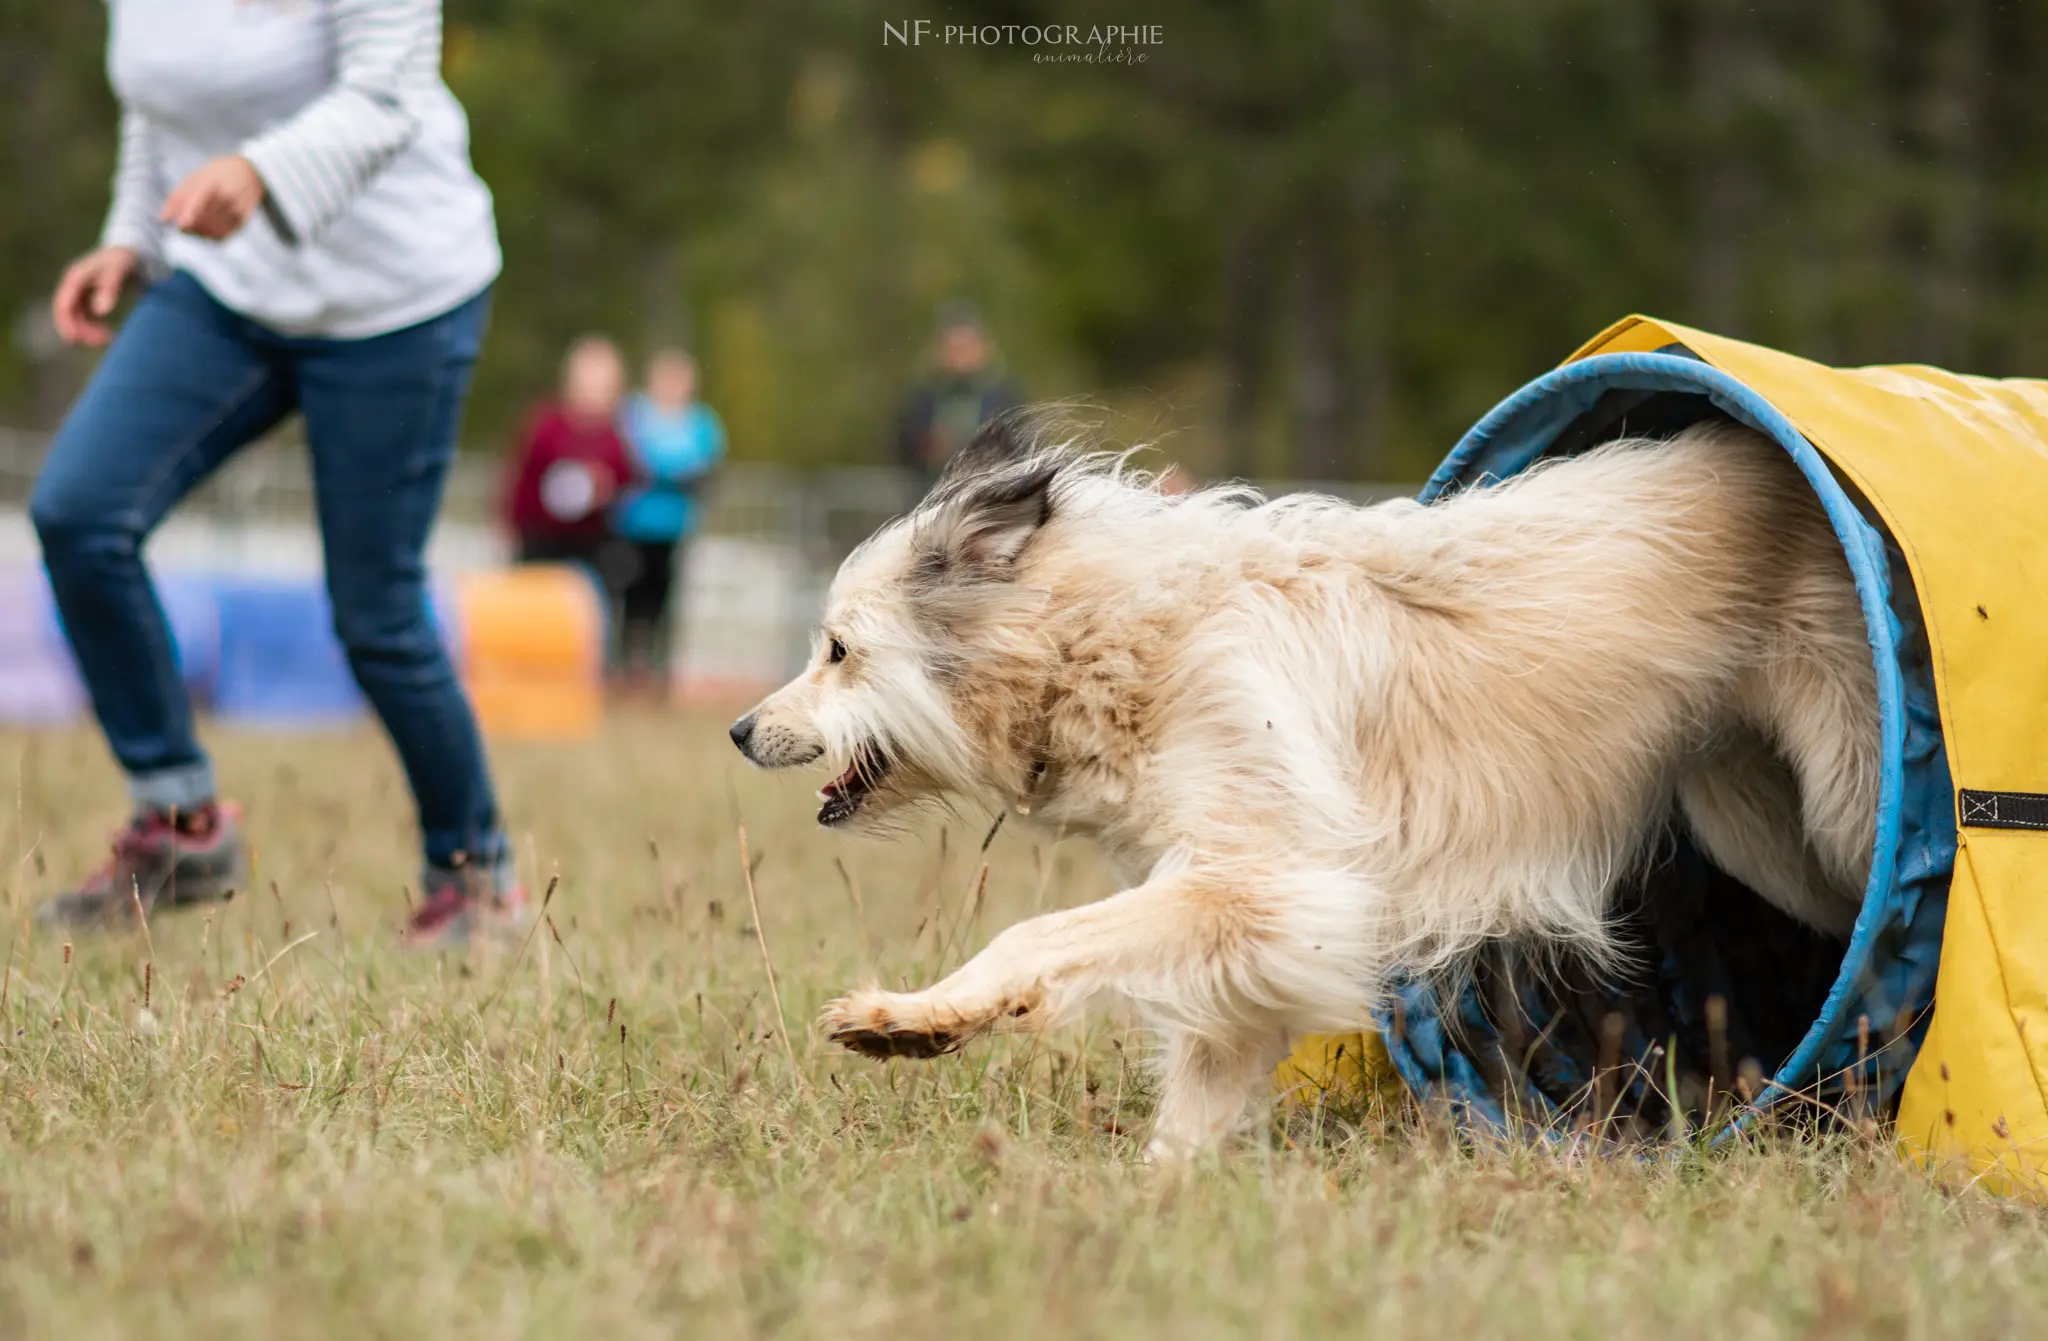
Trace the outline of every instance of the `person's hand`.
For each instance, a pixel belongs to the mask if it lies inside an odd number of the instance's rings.
[[[191,173],[167,197],[160,213],[161,220],[181,231],[212,240],[224,240],[239,230],[264,200],[266,189],[254,166],[244,156],[232,154],[213,159]]]
[[[117,305],[123,287],[139,266],[138,253],[126,246],[106,246],[93,251],[67,267],[53,296],[51,310],[53,324],[60,338],[69,344],[99,347],[108,344],[113,332],[105,320]]]

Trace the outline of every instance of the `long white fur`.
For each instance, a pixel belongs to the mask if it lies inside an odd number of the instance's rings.
[[[827,1010],[834,1037],[867,1051],[943,1051],[993,1027],[1046,1027],[1104,991],[1130,998],[1166,1036],[1166,1075],[1154,1149],[1178,1154],[1214,1143],[1242,1119],[1293,1033],[1359,1028],[1393,970],[1439,972],[1493,939],[1610,962],[1613,891],[1678,806],[1707,853],[1790,914],[1832,933],[1852,923],[1870,862],[1877,775],[1874,677],[1850,573],[1812,493],[1775,444],[1731,425],[1705,424],[1664,442],[1622,441],[1426,507],[1409,501],[1362,508],[1318,496],[1264,501],[1240,488],[1167,496],[1118,460],[1036,449],[950,479],[912,517],[883,529],[846,562],[833,586],[818,661],[753,712],[748,754],[763,765],[853,759],[870,742],[893,761],[857,819],[877,823],[905,804],[945,794],[1099,839],[1133,886],[1108,900],[1012,926],[954,975],[922,992],[858,991]]]

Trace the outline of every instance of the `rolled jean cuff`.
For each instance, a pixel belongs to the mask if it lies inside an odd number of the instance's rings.
[[[200,761],[143,774],[131,774],[128,782],[136,809],[163,812],[174,810],[191,812],[216,799],[216,780],[210,760]]]
[[[508,836],[500,830],[478,839],[474,832],[429,830],[423,835],[427,865],[431,868],[449,869],[459,866],[487,865],[496,868],[510,869],[513,859],[513,849]]]

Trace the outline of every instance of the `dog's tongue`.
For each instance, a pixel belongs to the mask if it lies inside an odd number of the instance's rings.
[[[856,779],[858,765],[857,761],[850,763],[847,769],[818,792],[818,799],[829,801],[853,786]]]

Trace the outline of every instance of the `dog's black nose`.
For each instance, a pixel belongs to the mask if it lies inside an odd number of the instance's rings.
[[[735,721],[729,729],[729,735],[736,748],[745,754],[755,729],[755,717],[751,713]]]

